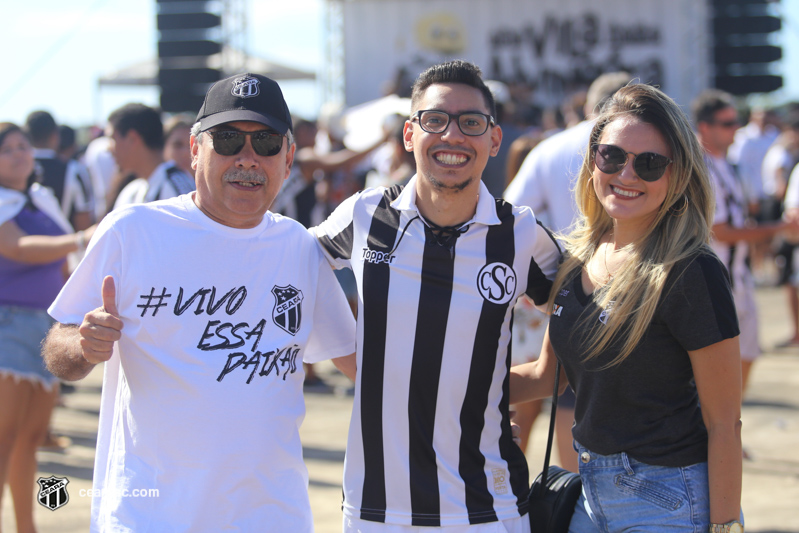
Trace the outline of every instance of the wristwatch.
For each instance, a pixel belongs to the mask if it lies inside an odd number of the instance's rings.
[[[709,527],[709,533],[744,533],[744,529],[742,524],[737,521],[732,521],[725,524],[711,524]]]

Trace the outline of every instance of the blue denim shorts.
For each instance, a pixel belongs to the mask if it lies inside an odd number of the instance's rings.
[[[594,453],[575,442],[583,491],[577,502],[569,533],[601,532],[605,533],[632,530],[640,532],[706,533],[710,524],[708,470],[706,462],[683,467],[669,467],[650,465],[634,460],[624,453],[605,456]]]
[[[41,353],[41,344],[54,321],[45,310],[41,310],[10,306],[0,306],[0,375],[9,375],[16,379],[22,379],[39,383],[48,388],[52,386],[59,380],[46,369]]]

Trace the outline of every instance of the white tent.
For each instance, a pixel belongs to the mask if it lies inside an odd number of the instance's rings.
[[[226,49],[222,53],[211,56],[208,62],[208,68],[221,68],[223,77],[228,77],[240,72],[251,72],[264,75],[275,80],[312,80],[316,78],[315,73],[302,70],[257,57],[249,56],[236,50]],[[153,86],[158,85],[158,58],[151,58],[102,75],[98,81],[98,86]]]

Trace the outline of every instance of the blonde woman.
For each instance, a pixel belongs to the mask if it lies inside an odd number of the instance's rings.
[[[713,215],[713,195],[701,148],[684,114],[668,96],[652,86],[638,84],[622,88],[610,99],[594,126],[575,192],[581,216],[577,229],[565,239],[566,255],[555,281],[550,299],[551,320],[539,361],[512,368],[510,403],[551,395],[557,355],[576,394],[574,435],[584,491],[575,508],[570,531],[707,531],[710,525],[720,526],[712,531],[739,531],[741,478],[739,330],[726,270],[707,245]]]

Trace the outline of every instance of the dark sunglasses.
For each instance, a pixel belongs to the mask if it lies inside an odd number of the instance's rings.
[[[213,146],[216,153],[225,156],[231,156],[237,154],[241,151],[245,144],[247,135],[251,137],[251,143],[256,154],[260,156],[273,156],[278,154],[282,147],[284,135],[272,132],[264,131],[245,132],[234,130],[208,131],[212,138]]]
[[[598,169],[605,174],[614,174],[620,172],[626,165],[629,160],[627,155],[634,155],[633,168],[637,176],[641,179],[648,182],[654,182],[662,177],[668,165],[672,163],[671,158],[652,152],[637,154],[625,151],[618,146],[605,144],[598,144],[593,147],[593,159]]]

